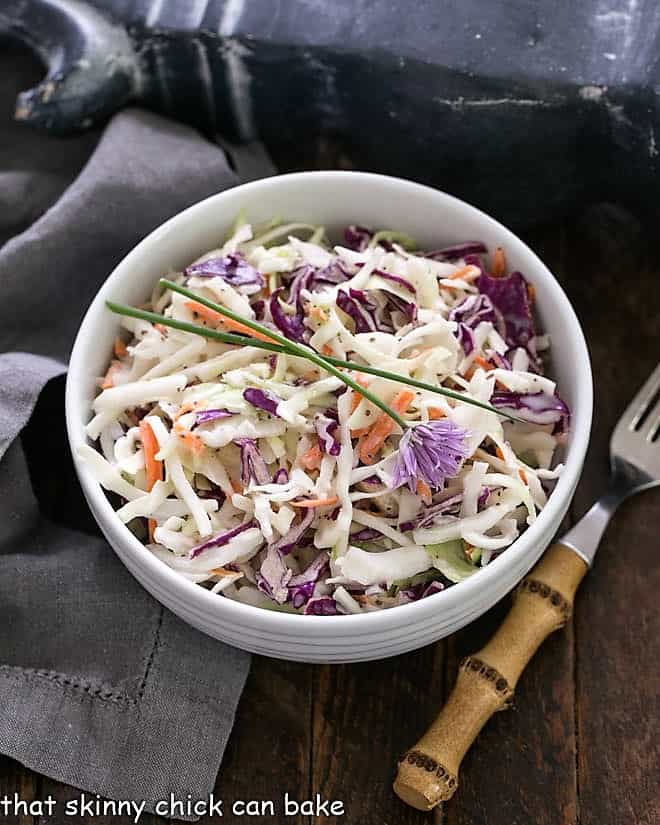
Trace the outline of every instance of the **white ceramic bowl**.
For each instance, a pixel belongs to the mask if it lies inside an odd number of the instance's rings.
[[[444,193],[408,181],[379,175],[347,172],[310,172],[274,177],[246,184],[209,198],[180,213],[150,234],[121,262],[103,285],[85,316],[72,352],[66,391],[66,419],[74,460],[87,501],[105,536],[128,569],[155,598],[191,625],[232,645],[264,655],[309,662],[345,662],[383,658],[421,647],[453,632],[479,616],[513,588],[547,547],[567,510],[580,473],[588,442],[592,411],[592,382],[588,352],[578,320],[563,290],[537,256],[511,232],[479,210]],[[565,469],[548,503],[533,525],[505,552],[471,578],[427,599],[381,612],[335,617],[303,616],[264,610],[220,597],[183,579],[147,551],[119,520],[101,488],[78,457],[76,448],[85,441],[84,427],[90,416],[90,404],[96,393],[95,380],[106,369],[119,320],[103,306],[108,298],[133,305],[146,299],[158,277],[172,268],[179,269],[207,250],[215,247],[242,208],[255,224],[275,216],[324,225],[330,232],[353,222],[411,233],[426,249],[480,238],[491,248],[503,245],[509,266],[521,270],[534,286],[542,325],[551,337],[554,376],[572,412],[570,439],[565,456]]]

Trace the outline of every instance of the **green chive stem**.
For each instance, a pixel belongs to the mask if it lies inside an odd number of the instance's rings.
[[[292,351],[289,340],[278,336],[285,344],[267,342],[245,336],[213,329],[170,318],[153,312],[114,302],[107,301],[106,305],[113,313],[164,325],[179,330],[236,346],[250,346],[272,352],[292,355],[314,361],[318,366],[327,371],[328,364],[339,368],[362,372],[427,391],[484,409],[515,421],[522,421],[518,417],[462,394],[445,388],[432,385],[407,376],[403,376],[368,365],[363,365],[329,356],[321,356],[303,347],[296,351]],[[194,300],[219,312],[218,305],[191,292]],[[260,332],[274,338],[277,334],[268,328],[255,324]],[[352,388],[368,398],[367,391],[355,382]],[[251,327],[253,323],[237,315],[241,324]],[[339,372],[338,376],[345,384],[347,376]],[[387,407],[388,414],[393,413],[392,417],[401,418]],[[379,400],[373,402],[382,409],[383,405]]]

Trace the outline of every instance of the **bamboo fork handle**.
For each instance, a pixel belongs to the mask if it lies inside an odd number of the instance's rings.
[[[446,703],[433,723],[415,746],[405,753],[399,765],[393,789],[403,801],[419,810],[430,810],[440,802],[448,800],[456,791],[459,766],[465,754],[486,722],[495,711],[506,709],[510,704],[516,684],[523,670],[545,638],[565,624],[570,617],[575,593],[588,568],[585,562],[574,552],[558,542],[548,549],[538,564],[521,583],[515,593],[513,606],[498,630],[482,650],[462,661],[455,686]]]

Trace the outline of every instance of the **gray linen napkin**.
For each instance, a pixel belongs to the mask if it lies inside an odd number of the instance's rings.
[[[171,793],[180,798],[204,799],[212,789],[249,665],[249,656],[198,633],[164,610],[134,581],[99,534],[90,535],[57,518],[46,519],[33,492],[20,433],[29,420],[44,384],[63,372],[77,327],[95,292],[117,262],[154,227],[189,204],[236,183],[222,151],[188,129],[140,111],[127,111],[111,120],[79,175],[66,189],[52,154],[76,154],[67,142],[41,139],[40,151],[48,153],[48,188],[38,151],[33,153],[34,170],[18,167],[23,145],[16,144],[13,159],[0,155],[0,186],[4,208],[0,215],[0,239],[29,216],[39,218],[0,248],[0,457],[0,574],[0,751],[53,778],[109,798],[146,800],[148,810]],[[62,404],[42,416],[37,413],[27,429],[40,433],[44,446],[51,439],[62,439]],[[63,469],[59,500],[82,495]],[[96,138],[87,137],[78,147],[88,154]],[[77,168],[69,156],[62,168]],[[54,389],[61,395],[61,380]]]

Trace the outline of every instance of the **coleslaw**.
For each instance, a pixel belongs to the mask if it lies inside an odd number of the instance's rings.
[[[160,314],[166,324],[123,316],[112,362],[100,385],[81,455],[100,484],[115,497],[118,517],[141,539],[149,551],[183,577],[221,596],[261,607],[311,615],[355,614],[392,607],[428,597],[472,575],[499,555],[537,518],[561,470],[554,457],[567,435],[571,415],[543,367],[549,340],[535,330],[533,288],[518,271],[507,274],[504,252],[476,241],[424,252],[404,233],[347,226],[341,244],[331,245],[322,226],[275,222],[257,230],[240,217],[224,244],[168,278],[185,289],[314,352],[445,388],[487,405],[489,409],[353,369],[354,389],[316,364],[289,352],[270,352],[252,345],[236,346],[166,325],[173,320],[260,337],[248,328],[171,289],[155,288],[144,309]],[[392,418],[358,391],[360,387],[393,410]]]

